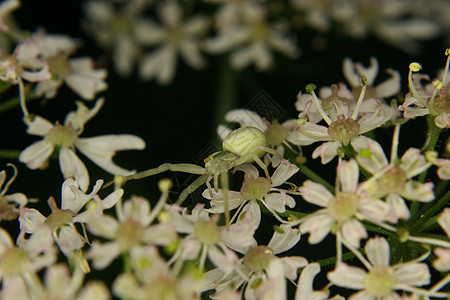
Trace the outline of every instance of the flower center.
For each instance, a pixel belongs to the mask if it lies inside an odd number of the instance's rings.
[[[167,34],[166,38],[168,43],[174,45],[180,44],[179,43],[182,38],[182,32],[180,28],[178,27],[171,27],[167,29]]]
[[[349,143],[351,139],[358,135],[360,126],[358,122],[350,118],[346,119],[344,115],[339,115],[337,120],[331,123],[328,128],[328,134],[334,139],[340,141],[345,145]]]
[[[241,197],[245,200],[255,200],[260,199],[266,195],[270,190],[270,180],[264,177],[259,177],[255,180],[252,176],[246,175],[244,181],[240,190]]]
[[[62,147],[71,147],[76,141],[78,137],[77,133],[74,129],[60,124],[56,124],[49,132],[47,136],[53,144]]]
[[[394,290],[396,282],[396,277],[392,269],[388,266],[374,266],[367,275],[364,280],[364,284],[366,292],[371,295],[375,297],[382,297],[387,296]]]
[[[221,239],[221,235],[219,230],[215,224],[209,221],[198,221],[193,224],[194,230],[194,234],[201,243],[206,245],[209,246],[217,244]]]
[[[434,115],[438,115],[442,113],[450,113],[450,88],[447,88],[447,89],[435,98],[431,106],[432,110],[431,111]]]
[[[59,227],[70,222],[72,222],[71,221],[73,217],[73,213],[72,211],[67,209],[63,210],[59,209],[56,209],[48,216],[44,223],[50,227],[54,229]]]
[[[329,201],[328,208],[328,213],[334,220],[339,221],[346,221],[353,217],[357,210],[358,206],[358,197],[354,193],[344,192],[338,192],[336,196]]]
[[[14,81],[18,80],[18,74],[20,74],[23,70],[23,69],[19,64],[17,60],[14,56],[3,56],[5,57],[0,57],[0,78],[4,81]]]
[[[283,142],[288,136],[288,131],[283,125],[277,124],[271,124],[273,125],[269,125],[265,132],[267,142],[269,145],[276,146],[281,145]]]
[[[266,24],[262,21],[260,21],[253,25],[251,29],[251,35],[254,41],[266,41],[268,38],[268,30]]]
[[[115,233],[115,237],[119,243],[124,249],[128,249],[136,245],[140,244],[141,241],[144,235],[145,230],[142,224],[132,219],[128,219],[123,222],[120,225],[117,229]]]
[[[47,61],[50,71],[55,79],[59,79],[70,73],[70,69],[68,61],[68,55],[62,52],[58,55],[48,58]]]
[[[266,246],[257,246],[250,249],[244,257],[243,259],[244,265],[248,267],[252,271],[256,273],[261,272],[267,268],[269,264],[275,256],[273,250]]]
[[[400,167],[399,166],[395,166],[392,168],[383,175],[378,181],[379,188],[383,191],[388,194],[394,193],[398,193],[404,190],[407,179],[407,175],[405,171]]]
[[[31,262],[28,255],[26,251],[20,248],[15,247],[7,249],[5,253],[1,256],[0,261],[0,269],[4,275],[9,276],[13,276],[20,275],[24,271],[26,271]]]

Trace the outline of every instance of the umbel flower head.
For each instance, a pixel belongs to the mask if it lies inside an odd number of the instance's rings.
[[[68,114],[63,125],[59,123],[53,124],[38,115],[31,121],[24,119],[28,126],[27,132],[33,135],[42,136],[43,140],[34,143],[25,149],[19,157],[19,161],[23,162],[31,169],[45,168],[52,153],[57,150],[59,154],[59,160],[61,171],[66,179],[72,177],[79,183],[81,190],[86,191],[89,184],[89,177],[87,169],[84,164],[75,153],[76,148],[95,163],[111,174],[116,174],[125,176],[135,173],[122,168],[113,163],[112,158],[116,151],[123,150],[142,150],[145,146],[145,142],[137,136],[125,134],[119,135],[105,135],[97,137],[85,138],[79,138],[84,128],[85,123],[97,114],[103,104],[104,100],[99,98],[93,108],[89,110],[82,102],[77,102],[77,111],[73,111]]]

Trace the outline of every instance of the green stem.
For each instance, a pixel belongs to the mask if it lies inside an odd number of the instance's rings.
[[[320,264],[321,267],[323,267],[335,264],[336,262],[336,256],[332,256],[334,257],[331,257],[323,259],[316,261],[316,262]],[[347,252],[342,255],[342,261],[345,261],[355,258],[355,254],[350,251],[351,252]],[[358,250],[363,254],[364,254],[364,250],[362,249]]]
[[[329,183],[305,165],[295,163],[299,169],[302,174],[303,174],[310,179],[316,182],[321,184],[326,188],[332,193],[334,193],[335,189],[334,186]]]
[[[18,159],[19,156],[22,151],[18,150],[6,150],[0,149],[0,158],[11,159]]]
[[[410,232],[411,234],[415,234],[419,232],[421,232],[422,227],[426,222],[443,208],[449,202],[450,198],[450,192],[448,192],[440,199],[428,210],[422,215],[420,217],[414,224],[411,228]]]
[[[6,112],[19,106],[20,106],[20,100],[19,96],[14,96],[16,97],[13,97],[4,101],[5,102],[0,103],[0,114]],[[29,93],[27,94],[26,95],[26,102],[30,102],[39,98],[34,95],[35,94]]]
[[[427,142],[422,149],[423,149],[424,152],[429,151],[433,151],[439,138],[440,133],[441,129],[435,125],[434,120],[434,116],[428,114],[427,119],[428,128],[427,135]],[[414,219],[418,218],[418,214],[420,203],[416,201],[414,202],[413,202],[410,209],[411,219],[416,220]],[[420,182],[424,182],[426,178],[428,170],[425,170],[420,174],[419,179]]]
[[[236,106],[237,99],[236,90],[237,83],[235,73],[231,68],[228,55],[221,55],[219,63],[219,71],[218,84],[215,107],[214,118],[214,129],[215,131],[219,124],[223,124],[225,120],[224,119],[225,114]],[[214,137],[217,133],[214,131]]]

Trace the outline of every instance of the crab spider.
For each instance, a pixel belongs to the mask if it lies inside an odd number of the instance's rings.
[[[204,160],[205,168],[194,164],[181,163],[177,164],[165,163],[155,168],[124,177],[119,177],[118,181],[122,184],[129,180],[135,179],[139,179],[158,174],[169,170],[175,172],[182,172],[191,174],[202,175],[181,192],[176,204],[180,206],[188,196],[190,194],[202,185],[206,184],[212,197],[212,187],[217,193],[219,186],[219,176],[225,199],[225,218],[226,226],[229,226],[230,214],[228,208],[228,193],[229,189],[228,176],[228,170],[245,163],[256,162],[264,172],[269,181],[270,177],[267,167],[260,158],[267,152],[268,153],[279,156],[276,151],[268,147],[265,135],[260,129],[248,126],[236,129],[226,136],[222,144],[222,150],[212,154]],[[213,186],[211,186],[211,180],[213,180]]]

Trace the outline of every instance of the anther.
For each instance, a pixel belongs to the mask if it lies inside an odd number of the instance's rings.
[[[306,92],[308,93],[312,93],[312,91],[313,91],[317,88],[315,84],[311,83],[309,84],[305,87]]]
[[[409,69],[414,72],[417,72],[421,70],[422,68],[421,64],[417,63],[418,62],[414,62],[409,65]]]

